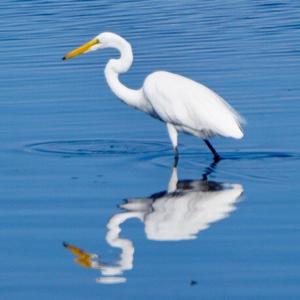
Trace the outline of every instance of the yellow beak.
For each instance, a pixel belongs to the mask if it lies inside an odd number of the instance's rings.
[[[66,54],[63,58],[63,60],[70,59],[84,53],[90,49],[93,46],[100,43],[101,42],[97,39],[94,39],[90,41],[75,49]]]

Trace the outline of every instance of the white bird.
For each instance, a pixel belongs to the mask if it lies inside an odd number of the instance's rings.
[[[133,55],[131,45],[122,37],[114,33],[105,32],[98,35],[90,41],[65,55],[63,59],[69,59],[81,54],[100,49],[109,48],[116,48],[120,53],[120,58],[116,59],[110,59],[105,68],[105,76],[109,86],[116,96],[129,106],[144,112],[161,121],[165,122],[173,146],[176,163],[178,159],[178,132],[182,132],[202,138],[213,154],[216,161],[221,158],[208,140],[209,137],[218,136],[231,137],[236,139],[240,139],[244,136],[241,126],[243,119],[223,98],[207,87],[197,82],[185,77],[172,73],[164,71],[156,71],[147,76],[142,87],[137,90],[131,89],[122,84],[119,80],[119,74],[127,72],[131,66],[133,61]]]

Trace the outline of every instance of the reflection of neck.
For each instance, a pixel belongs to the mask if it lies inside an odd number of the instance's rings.
[[[139,212],[126,212],[114,215],[109,221],[107,225],[108,231],[106,236],[106,240],[110,246],[122,249],[121,252],[120,258],[116,265],[112,266],[105,265],[101,270],[102,275],[109,276],[113,276],[122,274],[124,270],[128,270],[132,269],[133,265],[134,246],[131,240],[127,239],[120,238],[121,229],[120,225],[127,220],[131,218],[137,218],[142,219],[144,214]]]

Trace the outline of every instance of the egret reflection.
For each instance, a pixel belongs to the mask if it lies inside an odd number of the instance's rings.
[[[131,240],[120,236],[127,220],[134,218],[139,219],[144,225],[144,229],[146,236],[149,240],[162,241],[176,241],[196,239],[199,232],[208,228],[211,224],[222,220],[230,215],[236,208],[236,204],[243,192],[243,187],[239,184],[223,183],[207,180],[208,174],[212,172],[216,164],[212,164],[205,172],[201,180],[178,180],[177,172],[177,168],[174,166],[166,191],[157,193],[145,198],[134,198],[128,199],[119,207],[123,210],[117,213],[108,221],[106,239],[107,243],[112,247],[121,249],[121,253],[118,260],[113,264],[104,264],[98,255],[88,253],[72,245],[65,243],[64,246],[72,252],[76,257],[75,262],[81,266],[99,270],[101,275],[97,280],[98,283],[117,283],[126,282],[126,278],[123,273],[133,268],[134,252],[135,248]]]

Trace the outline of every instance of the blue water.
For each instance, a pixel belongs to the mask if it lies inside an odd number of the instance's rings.
[[[300,240],[299,171],[300,55],[299,32],[300,4],[296,1],[124,1],[120,3],[109,1],[37,1],[3,0],[0,5],[0,88],[1,92],[0,111],[1,164],[0,181],[0,299],[7,299],[182,299],[300,299]],[[172,170],[173,156],[167,134],[163,124],[127,107],[116,99],[105,83],[103,69],[108,59],[117,54],[111,50],[96,52],[64,63],[61,59],[66,52],[89,40],[101,31],[113,31],[125,37],[133,46],[135,59],[133,67],[121,80],[130,87],[137,88],[141,86],[146,75],[155,70],[163,69],[184,75],[206,84],[227,99],[248,121],[243,141],[216,138],[213,143],[224,158],[216,165],[211,164],[211,154],[199,139],[184,136],[180,137],[181,156],[177,170]]]

